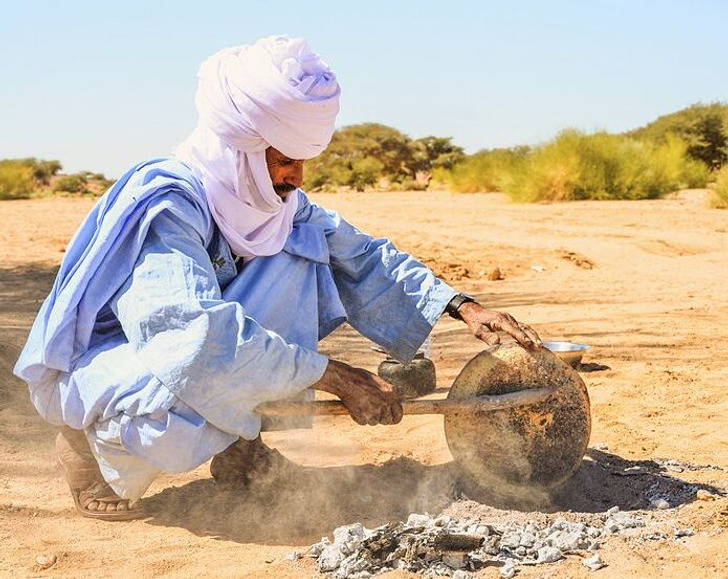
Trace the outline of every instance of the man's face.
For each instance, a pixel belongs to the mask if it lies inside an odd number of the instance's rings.
[[[285,200],[289,193],[300,187],[303,182],[303,160],[296,160],[289,158],[273,147],[266,148],[266,160],[273,187],[277,195]]]

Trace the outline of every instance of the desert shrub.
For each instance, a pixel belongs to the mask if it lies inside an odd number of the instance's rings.
[[[370,187],[376,184],[383,169],[383,164],[377,159],[370,157],[362,157],[364,158],[355,159],[351,162],[348,180],[345,184],[359,191],[364,191],[366,187]]]
[[[426,191],[429,187],[429,181],[416,180],[409,178],[407,178],[399,182],[387,183],[385,189],[388,191]]]
[[[53,185],[53,191],[56,192],[79,193],[84,193],[88,192],[88,180],[86,172],[65,175],[58,178]]]
[[[520,168],[501,179],[502,188],[515,200],[524,202],[593,199],[635,199],[658,198],[683,186],[688,179],[694,187],[707,179],[707,173],[686,156],[686,143],[673,135],[660,144],[602,132],[587,134],[574,130],[566,130],[549,143],[534,149]]]
[[[334,189],[338,187],[347,187],[362,191],[366,188],[376,186],[400,190],[405,182],[423,183],[426,188],[434,169],[451,167],[463,157],[463,150],[452,143],[451,138],[430,136],[415,140],[395,129],[379,123],[365,123],[341,128],[335,132],[327,149],[319,156],[306,163],[305,188],[311,190]]]
[[[723,166],[728,160],[728,104],[721,103],[703,104],[698,103],[681,110],[661,117],[643,127],[626,134],[640,140],[647,140],[662,144],[672,135],[678,136],[687,146],[687,154],[690,158],[701,162],[709,169],[716,170]]]
[[[466,193],[494,191],[503,191],[503,182],[508,179],[508,176],[517,172],[525,161],[529,150],[526,146],[517,148],[486,150],[473,154],[454,166],[449,172],[441,171],[435,171],[432,178],[439,182],[446,181],[454,191]]]
[[[32,168],[21,160],[0,160],[0,199],[27,198],[36,186],[36,181],[34,177]]]
[[[728,209],[728,164],[715,174],[715,182],[711,185],[712,193],[710,200],[710,203],[712,207],[724,209]]]

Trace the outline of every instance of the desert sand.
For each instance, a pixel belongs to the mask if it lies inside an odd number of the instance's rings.
[[[590,393],[593,424],[590,453],[555,509],[574,516],[602,512],[615,504],[624,510],[645,509],[645,493],[655,485],[683,490],[689,482],[718,495],[728,489],[728,212],[707,208],[704,191],[686,191],[660,201],[586,202],[546,205],[514,205],[498,194],[454,195],[447,193],[346,194],[312,195],[315,201],[342,214],[362,230],[392,239],[400,248],[417,255],[454,286],[475,295],[489,308],[507,311],[533,326],[542,337],[589,343],[585,369],[608,368],[580,373]],[[396,427],[360,427],[347,418],[318,418],[313,429],[271,433],[264,438],[298,465],[285,480],[263,481],[245,493],[222,492],[214,486],[206,464],[188,474],[158,478],[145,496],[150,518],[128,523],[99,522],[78,517],[64,482],[56,469],[53,448],[54,429],[36,416],[23,385],[9,375],[15,345],[21,345],[52,282],[66,244],[94,201],[89,199],[43,199],[0,202],[0,323],[3,354],[0,397],[0,575],[6,577],[262,577],[289,578],[317,576],[313,559],[287,560],[288,553],[302,551],[338,526],[359,521],[370,527],[408,517],[407,513],[478,507],[468,503],[453,504],[454,467],[438,416],[407,417]],[[728,498],[704,501],[676,490],[672,505],[658,515],[667,526],[693,529],[693,536],[662,541],[642,541],[619,535],[605,541],[601,554],[608,566],[596,572],[599,577],[724,577],[728,568]],[[483,347],[461,323],[446,317],[434,328],[433,351],[441,396],[465,363]],[[373,371],[382,357],[346,326],[321,343],[323,353]],[[520,570],[518,577],[585,577],[591,574],[574,555],[559,562]],[[646,472],[638,476],[617,476],[616,471],[642,465]],[[496,566],[480,570],[478,577],[500,577]],[[504,278],[489,282],[488,271],[498,266]],[[42,569],[38,557],[56,558],[51,568]],[[388,577],[407,577],[397,570]]]

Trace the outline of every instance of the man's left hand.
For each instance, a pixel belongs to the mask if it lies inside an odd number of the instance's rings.
[[[475,302],[465,302],[456,311],[467,325],[474,336],[489,345],[495,345],[502,342],[498,332],[503,332],[511,336],[519,343],[529,349],[535,350],[541,347],[541,340],[536,332],[528,326],[517,321],[509,313],[487,310]]]

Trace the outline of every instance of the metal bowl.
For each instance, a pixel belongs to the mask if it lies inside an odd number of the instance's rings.
[[[588,345],[575,343],[564,341],[545,341],[541,344],[574,368],[581,362],[583,354],[589,347]]]

